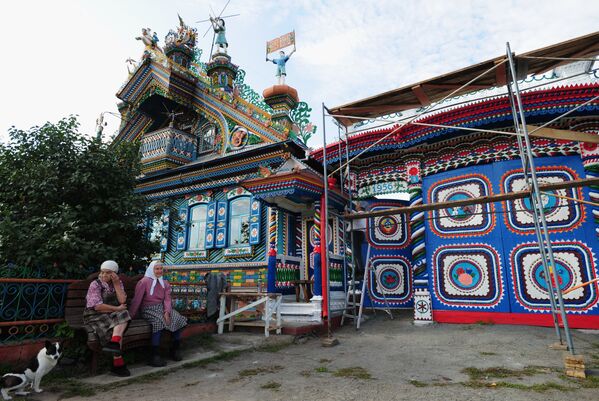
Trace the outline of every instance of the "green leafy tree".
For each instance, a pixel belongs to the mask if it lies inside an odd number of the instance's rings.
[[[147,199],[134,192],[135,179],[140,173],[139,144],[126,142],[109,145],[85,137],[78,133],[78,121],[72,116],[54,124],[50,123],[24,131],[13,127],[9,131],[10,142],[0,145],[0,241],[0,275],[40,276],[51,278],[82,278],[92,269],[96,269],[104,259],[115,259],[123,269],[138,268],[152,252],[156,252],[159,247],[148,239],[148,228],[144,222],[151,218]]]

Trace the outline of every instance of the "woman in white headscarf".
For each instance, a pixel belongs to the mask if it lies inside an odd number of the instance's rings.
[[[103,347],[102,350],[113,354],[113,365],[111,370],[115,375],[125,377],[131,374],[125,365],[121,350],[122,338],[131,318],[126,305],[126,295],[123,284],[118,275],[119,266],[114,260],[107,260],[101,264],[98,278],[91,282],[86,297],[86,307],[83,314],[83,321],[97,336]]]
[[[179,352],[181,333],[182,328],[186,326],[187,322],[186,318],[181,315],[172,308],[171,293],[171,286],[163,277],[163,264],[159,261],[152,261],[146,270],[145,276],[137,283],[134,296],[129,311],[131,316],[134,317],[141,311],[141,317],[149,321],[152,326],[152,349],[151,358],[149,364],[152,366],[163,366],[167,363],[159,356],[159,347],[162,330],[168,330],[172,332],[173,342],[170,351],[171,360],[179,361],[182,359]]]

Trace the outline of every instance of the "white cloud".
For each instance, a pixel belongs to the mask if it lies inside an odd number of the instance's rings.
[[[298,89],[301,98],[313,107],[313,121],[322,126],[320,103],[335,106],[442,74],[505,53],[505,41],[510,41],[514,52],[523,52],[596,31],[599,9],[586,1],[448,1],[336,0],[324,1],[308,0],[296,1],[232,0],[224,14],[242,14],[227,21],[227,36],[233,61],[247,72],[246,80],[258,93],[275,82],[273,65],[264,61],[265,42],[292,29],[296,30],[298,50],[288,65],[288,83]],[[141,44],[134,39],[143,27],[151,27],[163,38],[169,29],[177,25],[177,11],[189,23],[206,18],[210,9],[208,0],[150,1],[127,1],[78,2],[64,1],[42,1],[2,2],[0,6],[0,35],[5,39],[0,73],[3,78],[3,97],[0,118],[0,139],[11,124],[24,128],[71,114],[79,114],[84,132],[93,133],[95,119],[101,111],[116,111],[116,92],[126,77],[125,60],[129,57],[138,58],[142,51]],[[198,41],[206,57],[210,50],[211,33]],[[107,116],[110,126],[104,131],[110,133],[118,128],[118,119]],[[226,1],[211,0],[212,6],[218,13]],[[336,131],[332,125],[326,125],[329,142]],[[315,147],[323,145],[320,134],[310,144]],[[197,24],[201,37],[208,24]]]

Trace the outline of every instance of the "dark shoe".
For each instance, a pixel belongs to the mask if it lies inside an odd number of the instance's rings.
[[[166,366],[166,361],[165,361],[156,353],[152,355],[148,364],[151,366],[156,367],[162,367]]]
[[[181,355],[179,350],[180,346],[180,343],[178,342],[173,342],[172,346],[170,350],[170,358],[174,361],[180,361],[183,359]]]
[[[117,376],[122,377],[128,377],[130,376],[130,372],[125,365],[124,365],[116,367],[114,365],[111,369],[111,373]]]
[[[116,354],[120,354],[122,353],[121,348],[119,343],[113,341],[109,341],[102,349],[102,351],[105,352]]]

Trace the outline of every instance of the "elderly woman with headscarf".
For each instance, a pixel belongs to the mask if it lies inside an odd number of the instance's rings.
[[[111,370],[116,376],[129,376],[130,372],[124,364],[121,348],[123,335],[131,318],[126,305],[126,295],[123,284],[120,280],[118,274],[118,264],[114,261],[108,260],[101,263],[99,277],[90,283],[86,298],[86,306],[83,316],[84,324],[92,329],[97,336],[102,346],[102,351],[113,353],[113,366]]]
[[[171,331],[173,340],[170,352],[171,359],[179,362],[182,358],[179,352],[181,333],[182,328],[187,325],[187,319],[172,308],[171,293],[171,286],[163,277],[163,264],[159,261],[153,261],[146,270],[145,276],[137,283],[133,300],[130,306],[130,313],[134,318],[140,310],[142,317],[150,322],[152,326],[152,349],[151,358],[149,362],[150,366],[165,366],[166,362],[159,356],[159,347],[162,330],[167,330]]]

